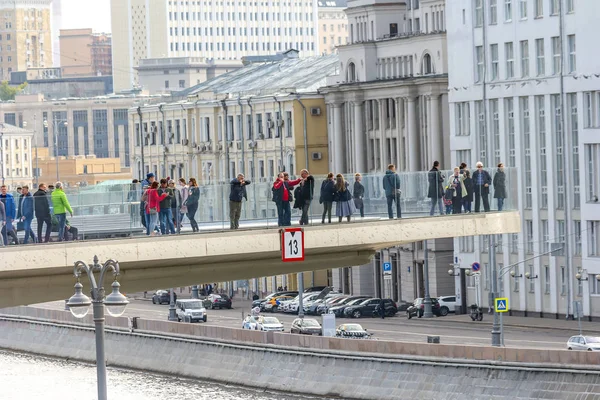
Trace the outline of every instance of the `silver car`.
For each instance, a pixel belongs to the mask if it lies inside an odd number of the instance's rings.
[[[596,351],[600,351],[600,337],[586,336],[581,335],[577,335],[570,338],[567,343],[567,350],[579,350]]]

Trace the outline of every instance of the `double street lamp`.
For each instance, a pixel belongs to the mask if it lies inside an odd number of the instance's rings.
[[[120,285],[117,281],[117,277],[120,273],[120,268],[118,262],[110,259],[101,265],[98,261],[98,257],[94,256],[93,265],[88,265],[82,261],[76,261],[74,268],[74,275],[76,279],[75,290],[75,294],[68,300],[67,304],[73,316],[77,318],[83,318],[88,314],[90,305],[93,305],[93,318],[95,325],[96,349],[97,380],[98,400],[107,400],[106,361],[104,343],[104,334],[105,308],[111,316],[117,317],[123,314],[128,303],[127,298],[119,292]],[[91,299],[82,292],[83,286],[80,282],[81,272],[85,272],[89,279],[91,287]],[[103,282],[107,272],[112,272],[115,279],[112,284],[112,293],[106,296]],[[99,281],[95,279],[94,272],[99,272]]]
[[[63,120],[53,119],[53,130],[54,140],[55,154],[54,154],[56,161],[56,180],[60,182],[59,175],[59,166],[58,135],[58,130],[60,126],[68,127],[68,123],[67,120]],[[44,128],[48,129],[49,125],[48,120],[44,120],[43,123]],[[68,150],[67,153],[68,155]]]

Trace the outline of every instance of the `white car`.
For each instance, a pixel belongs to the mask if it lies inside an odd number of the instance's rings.
[[[596,351],[600,351],[600,337],[585,336],[581,335],[577,335],[570,338],[567,343],[567,350],[579,350]]]
[[[293,300],[293,301],[286,304],[284,304],[284,306],[282,310],[284,313],[298,313],[299,305],[299,299],[298,297]],[[315,300],[319,295],[319,293],[313,292],[309,293],[304,293],[303,298],[303,307],[305,310],[304,305]]]
[[[242,329],[252,330],[269,331],[279,331],[284,332],[284,327],[282,323],[275,317],[265,316],[249,316],[244,319],[242,326]]]
[[[456,296],[441,296],[437,298],[437,299],[440,305],[440,314],[441,316],[445,316],[449,313],[454,313],[455,311],[455,307],[457,304],[456,300]]]

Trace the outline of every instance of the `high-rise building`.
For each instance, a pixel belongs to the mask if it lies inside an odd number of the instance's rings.
[[[0,2],[0,77],[4,80],[10,80],[10,72],[24,71],[28,68],[39,68],[53,66],[52,37],[51,24],[51,6],[52,0],[12,0]]]
[[[53,58],[54,62],[53,67],[60,67],[60,55],[61,51],[60,46],[59,33],[62,28],[62,0],[52,0],[52,23],[52,45],[54,56]]]
[[[335,52],[337,47],[348,43],[348,21],[344,10],[347,5],[347,0],[319,0],[318,5],[319,41],[322,54],[330,54]]]
[[[74,76],[93,76],[97,75],[106,76],[112,74],[112,65],[111,38],[109,34],[99,33],[94,33],[89,29],[68,29],[60,30],[60,35],[59,39],[61,51],[60,56],[62,75],[63,77]]]
[[[291,2],[270,1],[264,2],[216,2],[203,0],[195,1],[135,0],[111,0],[113,47],[113,77],[116,91],[126,90],[138,85],[137,73],[134,68],[138,66],[141,59],[164,57],[201,57],[218,60],[239,60],[245,55],[273,54],[295,48],[304,56],[319,54],[317,0],[302,0]]]
[[[403,177],[403,204],[410,204],[410,197],[425,196],[416,185],[420,178],[427,183],[427,176],[418,172],[430,169],[434,161],[440,161],[442,169],[450,169],[449,125],[447,111],[448,65],[444,16],[445,0],[373,1],[349,0],[345,11],[348,20],[349,44],[337,48],[341,66],[337,74],[328,78],[328,86],[319,91],[324,94],[327,105],[330,170],[351,176],[357,172],[363,173],[364,198],[369,200],[368,214],[377,211],[385,213],[386,198],[382,185],[382,177],[389,164],[395,164],[398,172],[411,172]],[[403,245],[377,252],[372,262],[366,265],[332,270],[333,286],[345,293],[364,294],[412,302],[415,298],[424,296],[424,272],[425,254],[422,242]],[[432,296],[454,294],[454,280],[446,273],[452,260],[452,241],[447,238],[428,242],[429,277]],[[391,263],[391,276],[384,276],[383,263]]]
[[[491,249],[487,237],[467,237],[455,240],[455,255],[464,266],[476,261],[481,262],[483,305],[488,306],[488,294],[492,287],[490,272],[493,260],[490,251],[496,251],[496,264],[500,272],[499,297],[507,297],[513,314],[558,317],[573,314],[573,301],[581,301],[585,316],[600,316],[600,282],[595,278],[600,272],[600,204],[598,198],[600,183],[600,63],[596,51],[596,41],[600,31],[594,17],[597,13],[597,3],[592,1],[554,0],[550,1],[526,1],[453,0],[447,3],[448,53],[458,55],[449,59],[449,93],[452,161],[465,162],[472,168],[477,161],[493,167],[502,162],[506,167],[515,167],[519,175],[506,190],[517,195],[522,219],[521,234],[497,235],[495,249]],[[468,283],[470,295],[476,290],[473,281]],[[562,248],[559,252],[549,254],[553,248]]]

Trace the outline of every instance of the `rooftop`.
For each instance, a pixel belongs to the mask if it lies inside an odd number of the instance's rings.
[[[26,135],[33,135],[33,131],[25,129],[9,124],[0,122],[0,132],[1,134]]]
[[[347,0],[319,0],[318,3],[318,7],[347,7]]]
[[[240,96],[251,95],[262,95],[276,93],[305,92],[316,92],[318,88],[325,86],[327,77],[336,74],[339,63],[338,55],[333,55],[303,58],[284,58],[276,61],[266,62],[256,62],[234,71],[219,76],[190,88],[174,94],[174,97],[181,97],[197,95],[206,92],[211,92],[215,94],[235,94]]]

